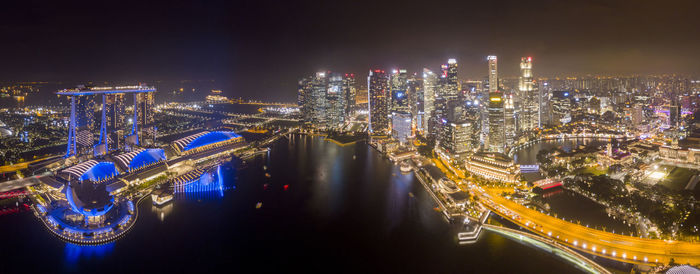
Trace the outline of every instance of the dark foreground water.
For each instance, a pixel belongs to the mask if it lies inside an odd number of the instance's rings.
[[[133,230],[117,242],[95,247],[77,246],[63,242],[46,231],[30,212],[0,216],[0,234],[2,238],[0,273],[24,273],[83,272],[87,273],[120,272],[124,273],[163,272],[187,273],[230,272],[377,273],[576,273],[577,269],[548,254],[499,235],[485,232],[476,244],[461,246],[457,244],[456,235],[461,226],[449,224],[434,208],[434,203],[412,174],[402,175],[399,170],[377,152],[364,144],[340,147],[316,137],[295,136],[290,142],[284,139],[277,142],[268,156],[262,156],[243,164],[233,164],[222,168],[228,190],[221,193],[183,197],[162,208],[155,208],[148,199],[139,206],[139,218]],[[255,209],[257,202],[263,202],[260,209]]]

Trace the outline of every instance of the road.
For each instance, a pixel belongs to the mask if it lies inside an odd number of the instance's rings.
[[[0,183],[0,192],[3,192],[10,191],[22,188],[28,186],[33,185],[41,183],[40,182],[39,178],[46,175],[42,175],[40,176],[33,176],[24,178]]]
[[[590,259],[572,250],[565,246],[563,246],[552,240],[525,232],[494,225],[484,224],[483,228],[512,238],[539,248],[571,263],[583,270],[590,273],[611,273],[611,272]]]
[[[480,197],[483,204],[493,212],[541,236],[550,238],[565,246],[599,256],[630,263],[652,265],[656,263],[669,263],[672,257],[676,263],[688,263],[692,265],[700,264],[700,243],[650,239],[621,235],[594,229],[562,220],[525,207],[501,196],[502,189],[488,189],[483,191],[477,190],[473,192]]]

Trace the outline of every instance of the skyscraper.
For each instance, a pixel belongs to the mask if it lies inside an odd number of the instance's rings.
[[[472,135],[474,126],[472,121],[462,120],[453,122],[443,118],[442,123],[439,144],[444,151],[458,157],[472,149]]]
[[[310,122],[315,125],[321,126],[326,125],[327,121],[326,111],[327,105],[327,100],[326,95],[328,84],[328,80],[326,72],[317,72],[311,83],[310,102]]]
[[[300,108],[300,111],[305,122],[310,122],[312,113],[311,110],[311,96],[313,77],[308,78],[302,78],[298,83],[298,90],[297,103]]]
[[[370,133],[386,133],[389,127],[389,113],[388,109],[389,105],[388,103],[390,94],[389,87],[389,79],[386,73],[382,70],[370,70],[368,78],[368,93],[369,127]]]
[[[497,61],[497,57],[492,55],[487,57],[488,63],[488,93],[490,94],[498,91],[498,82]]]
[[[345,120],[345,116],[347,108],[346,100],[347,96],[346,92],[348,88],[345,87],[346,81],[342,74],[332,73],[328,78],[328,87],[325,94],[326,98],[326,122],[325,126],[328,128],[335,128],[342,124]]]
[[[124,146],[127,150],[135,146],[140,146],[140,137],[144,134],[152,134],[145,137],[149,138],[155,136],[154,130],[148,130],[154,128],[153,96],[154,88],[142,85],[134,86],[104,87],[87,87],[82,85],[77,88],[60,90],[56,94],[68,96],[71,100],[71,108],[66,157],[79,156],[77,157],[102,155],[111,150],[122,148],[121,141],[125,141]],[[134,100],[133,113],[130,119],[131,123],[131,130],[126,138],[121,138],[122,130],[124,130],[126,117],[124,101],[126,94],[133,94]],[[98,94],[101,102],[100,123],[99,129],[95,126],[96,122],[95,115],[96,109],[95,98]],[[95,144],[96,136],[99,136],[99,143]],[[99,135],[94,134],[99,131]]]
[[[516,132],[515,106],[514,101],[514,97],[512,92],[508,92],[503,94],[504,122],[505,144],[508,147],[512,146],[515,140]]]
[[[503,94],[500,92],[492,92],[489,94],[488,109],[489,124],[488,145],[489,151],[494,152],[504,152],[505,148],[505,115]]]
[[[411,114],[404,112],[392,112],[392,137],[397,140],[398,140],[401,145],[405,145],[408,141],[408,138],[412,137],[411,123],[412,121]]]
[[[429,133],[429,119],[433,118],[434,112],[434,104],[436,93],[437,82],[438,80],[437,75],[430,70],[424,67],[423,72],[423,79],[424,107],[423,105],[424,113],[424,131]]]
[[[450,58],[452,59],[448,59],[448,63],[445,65],[445,69],[444,73],[445,77],[445,85],[446,95],[453,97],[457,97],[459,93],[459,83],[457,73],[457,69],[458,65],[456,59]]]
[[[536,83],[536,88],[539,92],[539,110],[540,126],[544,125],[551,124],[551,106],[549,103],[551,97],[552,87],[550,86],[548,80],[540,83]],[[602,105],[602,97],[601,99],[601,107]]]
[[[84,155],[91,154],[95,141],[94,131],[96,130],[95,125],[95,95],[90,94],[88,95],[73,96],[75,99],[75,117],[76,155]]]
[[[346,115],[350,115],[354,108],[356,104],[356,82],[355,78],[354,73],[349,73],[351,74],[346,73],[344,79],[344,89],[343,93],[345,94],[346,99],[345,99],[347,107],[346,108]]]
[[[459,84],[457,76],[457,64],[456,59],[449,59],[447,64],[441,65],[441,71],[439,79],[438,77],[438,82],[436,94],[436,98],[444,98],[446,102],[455,98],[459,95]]]
[[[391,112],[410,112],[409,103],[409,97],[407,93],[408,87],[407,71],[403,69],[393,71],[390,77],[391,87]]]
[[[423,79],[416,72],[408,78],[408,84],[409,106],[410,112],[413,120],[413,124],[416,129],[420,130],[423,128],[424,118],[424,100]]]
[[[571,96],[569,91],[554,91],[552,94],[551,103],[552,123],[555,125],[559,125],[568,123],[571,119]]]
[[[154,92],[149,92],[145,93],[137,93],[134,98],[139,102],[134,105],[138,107],[138,119],[139,139],[141,143],[148,144],[153,144],[155,140],[155,133],[156,135],[154,124],[154,104],[155,106]]]
[[[118,93],[116,94],[106,95],[105,101],[106,113],[106,126],[108,146],[109,150],[120,149],[124,149],[124,135],[126,128],[125,114],[126,102],[126,94],[122,93]]]
[[[519,114],[519,132],[528,131],[540,126],[540,104],[541,96],[535,91],[532,70],[532,57],[522,57],[520,65],[521,73],[519,80],[519,92],[518,96],[521,107]]]
[[[309,123],[320,128],[336,128],[342,124],[354,105],[355,99],[355,83],[354,74],[345,74],[326,72],[318,72],[313,76],[299,80],[298,85],[298,102],[305,122]],[[350,104],[349,100],[353,101]]]

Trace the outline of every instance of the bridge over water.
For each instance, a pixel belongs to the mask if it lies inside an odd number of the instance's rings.
[[[488,209],[500,216],[524,228],[540,237],[550,240],[562,246],[597,256],[628,263],[653,266],[663,263],[668,264],[672,258],[676,263],[687,263],[693,265],[700,263],[700,243],[642,238],[611,233],[568,222],[527,208],[501,196],[501,191],[488,190],[477,194],[481,199],[482,204]]]

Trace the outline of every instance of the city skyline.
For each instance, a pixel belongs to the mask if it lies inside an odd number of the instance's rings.
[[[437,69],[444,59],[455,58],[460,62],[460,79],[477,78],[483,75],[484,55],[498,55],[501,62],[501,76],[518,76],[520,56],[532,56],[538,65],[538,76],[553,76],[611,74],[681,73],[696,76],[700,73],[699,55],[700,39],[691,33],[700,20],[690,12],[699,8],[695,1],[672,1],[659,6],[653,1],[624,2],[556,1],[524,2],[511,1],[489,2],[448,2],[426,5],[421,2],[394,2],[315,5],[311,3],[266,3],[249,2],[238,5],[222,1],[191,5],[171,5],[164,9],[156,2],[133,9],[122,7],[106,7],[98,3],[48,4],[31,7],[16,2],[4,10],[0,26],[0,35],[13,38],[0,46],[0,53],[5,65],[0,69],[1,81],[59,81],[181,79],[217,79],[231,95],[270,97],[286,97],[303,71],[337,70],[359,74],[373,68],[419,71],[424,67]],[[261,73],[260,65],[275,64],[274,69]],[[377,23],[365,22],[360,14]]]
[[[9,263],[2,267],[7,273],[218,272],[227,269],[246,272],[363,273],[700,273],[700,65],[699,2],[631,0],[461,1],[183,1],[127,2],[7,2],[0,13],[0,136],[0,230]]]

